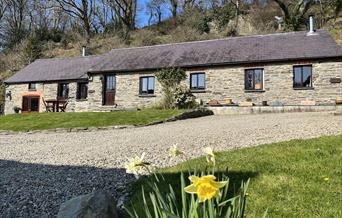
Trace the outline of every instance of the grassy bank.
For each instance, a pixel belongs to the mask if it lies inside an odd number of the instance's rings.
[[[90,127],[99,127],[117,125],[143,125],[157,121],[161,121],[183,112],[182,110],[158,110],[146,109],[139,111],[127,111],[105,112],[101,112],[65,113],[41,113],[19,114],[0,117],[0,130],[22,131],[51,129],[60,128]]]
[[[230,151],[218,153],[216,158],[218,171],[224,172],[228,167],[230,180],[231,192],[240,185],[241,181],[251,178],[251,182],[248,193],[247,208],[247,217],[261,217],[264,211],[268,208],[270,217],[342,217],[342,135],[338,136],[326,137],[307,140],[295,140]],[[171,168],[163,169],[160,171],[175,190],[179,190],[179,180],[180,172],[187,172],[195,168],[204,170],[207,165],[205,158],[200,158],[191,160]],[[136,208],[142,207],[141,202],[141,185],[147,186],[147,179],[141,179],[132,186],[132,195],[131,200]],[[160,188],[166,192],[170,188],[166,185]]]

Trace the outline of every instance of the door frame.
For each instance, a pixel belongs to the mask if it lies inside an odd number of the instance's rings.
[[[40,96],[36,95],[23,95],[22,98],[22,109],[24,108],[24,99],[25,97],[28,98],[28,111],[24,111],[22,110],[22,113],[40,112]],[[33,98],[38,100],[38,110],[36,111],[32,111],[31,99],[33,99]]]
[[[103,83],[102,88],[103,86],[102,97],[103,95],[102,100],[102,105],[105,106],[113,106],[115,105],[116,93],[116,81],[117,77],[116,79],[116,74],[104,74],[103,77]],[[107,94],[106,96],[107,88],[107,78],[111,76],[114,77],[114,95],[113,104],[106,104],[107,100]]]

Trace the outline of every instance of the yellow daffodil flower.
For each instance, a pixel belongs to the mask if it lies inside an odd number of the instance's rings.
[[[194,176],[190,176],[189,179],[192,183],[192,184],[184,188],[184,191],[190,194],[197,194],[198,196],[199,202],[204,202],[204,201],[212,199],[214,197],[216,197],[220,194],[219,189],[224,187],[227,183],[227,181],[216,182],[216,177],[212,175],[209,175],[200,177]]]
[[[212,163],[214,166],[216,162],[215,157],[214,151],[213,148],[209,147],[207,147],[203,149],[203,151],[206,155],[206,159],[208,163]]]
[[[170,156],[174,158],[178,156],[183,154],[183,152],[178,149],[178,145],[176,144],[174,144],[169,150],[169,152]]]
[[[145,154],[144,152],[141,156],[141,157],[136,156],[136,157],[130,159],[128,163],[127,162],[125,166],[126,170],[126,173],[132,173],[136,175],[138,175],[142,168],[143,167],[149,165],[149,163],[145,162],[144,161]]]
[[[325,176],[324,181],[329,181],[329,179],[330,178],[326,177]]]

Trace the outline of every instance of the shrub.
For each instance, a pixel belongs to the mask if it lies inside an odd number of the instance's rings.
[[[163,92],[163,98],[160,104],[161,107],[165,109],[174,108],[175,104],[174,92],[179,85],[182,80],[186,79],[186,74],[184,70],[179,68],[166,68],[168,69],[163,69],[158,71],[156,74],[157,80],[161,83]]]
[[[132,38],[131,46],[135,47],[140,46],[150,46],[154,45],[161,44],[161,43],[160,39],[156,36],[156,33],[150,30],[146,29],[142,29],[141,31],[135,32]]]
[[[42,51],[39,39],[36,37],[34,36],[29,38],[25,47],[24,48],[24,56],[27,63],[30,63],[42,56],[41,51],[42,53]]]
[[[197,104],[195,100],[196,99],[189,89],[183,86],[180,86],[176,88],[174,94],[175,102],[175,106],[179,109],[188,109],[193,108],[197,106]]]

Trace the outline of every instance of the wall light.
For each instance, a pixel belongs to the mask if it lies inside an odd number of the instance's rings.
[[[11,91],[8,91],[5,96],[7,99],[8,97],[11,102],[12,99],[12,95]]]

